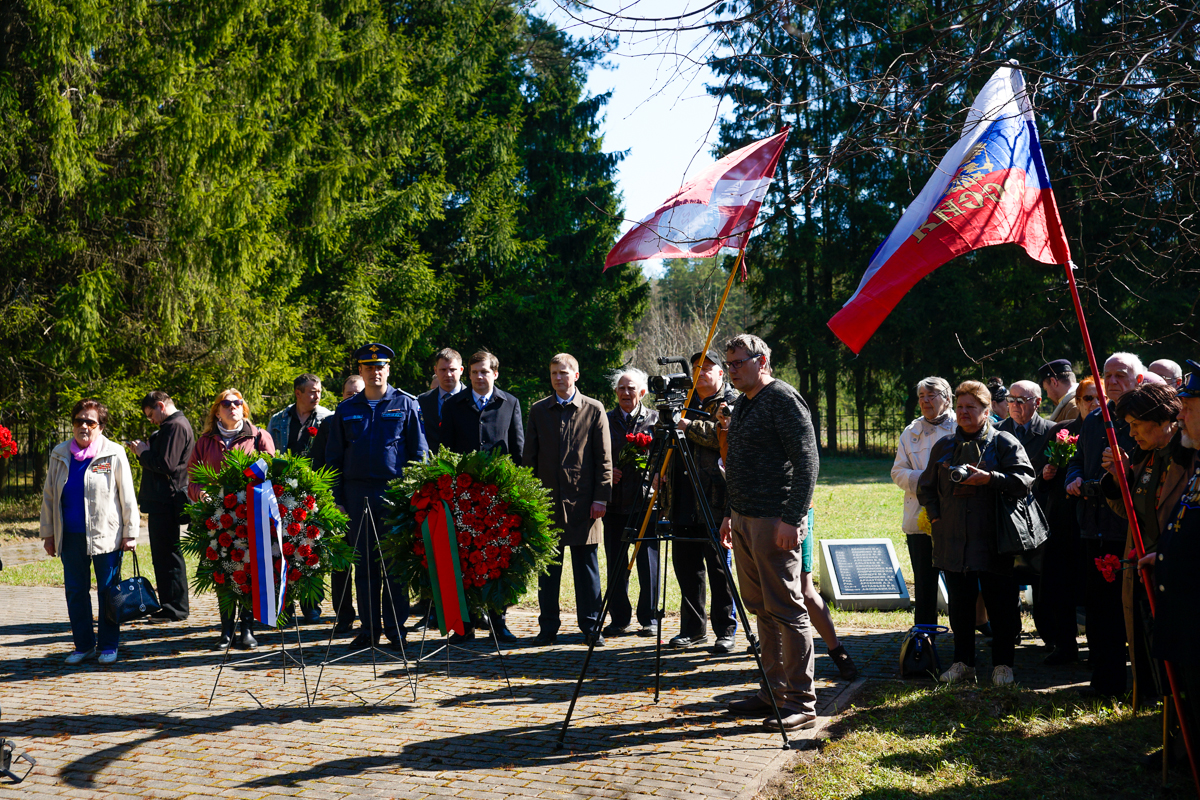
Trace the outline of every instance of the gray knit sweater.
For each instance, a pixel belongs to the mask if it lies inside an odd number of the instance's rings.
[[[815,436],[807,403],[793,387],[776,379],[757,393],[752,400],[740,395],[734,406],[728,436],[728,457],[726,465],[727,491],[731,508],[744,516],[763,518],[781,518],[787,524],[798,525],[810,507],[818,474],[818,456]]]

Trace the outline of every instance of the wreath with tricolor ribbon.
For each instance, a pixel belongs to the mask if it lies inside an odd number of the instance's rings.
[[[384,531],[380,547],[391,573],[436,605],[441,633],[451,630],[461,633],[472,609],[502,609],[517,602],[554,560],[557,552],[557,535],[551,524],[550,494],[530,469],[517,466],[509,455],[494,451],[459,455],[443,447],[433,459],[408,464],[403,477],[392,482],[385,494]]]
[[[229,450],[219,468],[196,464],[192,471],[193,479],[202,486],[206,497],[186,507],[190,520],[187,536],[181,542],[181,550],[199,559],[193,585],[197,591],[215,591],[221,608],[228,613],[239,607],[251,610],[257,620],[269,625],[286,625],[293,603],[318,603],[328,574],[345,569],[354,561],[354,549],[343,539],[349,519],[337,508],[332,495],[333,470],[314,471],[307,457],[270,455]]]

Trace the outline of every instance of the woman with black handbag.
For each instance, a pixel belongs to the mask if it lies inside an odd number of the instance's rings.
[[[95,399],[83,399],[71,411],[73,438],[57,446],[51,453],[40,513],[40,530],[46,552],[62,559],[67,607],[75,650],[65,658],[71,666],[98,655],[101,665],[117,661],[119,626],[107,612],[109,589],[120,580],[122,551],[135,549],[140,523],[135,490],[124,447],[103,436],[108,417],[107,408]],[[95,573],[100,606],[98,630],[94,630],[90,594],[92,569]]]
[[[980,381],[964,381],[955,390],[956,433],[939,440],[930,451],[929,463],[918,482],[918,501],[925,507],[931,523],[934,567],[942,570],[948,591],[950,626],[954,634],[954,663],[940,678],[949,684],[975,679],[975,605],[981,593],[992,627],[992,682],[999,686],[1013,683],[1012,668],[1020,622],[1017,587],[1013,575],[1013,554],[1002,554],[996,543],[999,526],[997,491],[1014,498],[1025,498],[1034,479],[1034,470],[1020,442],[1009,433],[997,431],[990,421],[991,393]]]

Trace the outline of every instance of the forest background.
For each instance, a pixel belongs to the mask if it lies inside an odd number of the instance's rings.
[[[499,354],[502,386],[528,403],[549,392],[546,362],[558,350],[580,358],[583,392],[609,400],[607,371],[628,362],[655,372],[654,357],[699,349],[733,259],[669,262],[663,277],[649,281],[636,264],[600,271],[625,214],[640,216],[651,209],[624,209],[613,177],[622,153],[605,152],[599,126],[608,97],[586,94],[585,78],[624,29],[683,29],[697,20],[617,18],[603,36],[571,37],[515,0],[240,0],[184,4],[18,0],[0,7],[0,420],[20,431],[23,449],[36,457],[60,434],[64,415],[76,398],[97,395],[111,408],[115,436],[144,434],[137,399],[154,387],[170,392],[196,424],[216,391],[235,385],[250,399],[257,421],[291,400],[291,380],[302,371],[323,376],[332,403],[356,345],[378,339],[397,350],[391,382],[414,393],[429,387],[432,354],[444,346]],[[791,125],[792,133],[746,259],[750,278],[735,289],[720,334],[752,329],[772,343],[779,375],[795,383],[819,414],[826,449],[886,450],[915,410],[914,383],[923,376],[1030,378],[1043,361],[1066,356],[1087,372],[1062,269],[1035,264],[1015,245],[977,251],[924,279],[855,358],[824,325],[852,292],[867,262],[957,135],[973,95],[1000,63],[1015,57],[1025,67],[1097,350],[1131,349],[1149,358],[1197,358],[1197,114],[1200,97],[1196,9],[1171,2],[862,0],[833,4],[757,0],[719,3],[703,19],[714,42],[712,94],[732,99],[713,158]]]

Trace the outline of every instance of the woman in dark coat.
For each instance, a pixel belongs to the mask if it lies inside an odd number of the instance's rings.
[[[1004,685],[1013,683],[1012,667],[1020,624],[1017,587],[1013,575],[1013,555],[1001,555],[996,548],[997,514],[997,492],[1025,498],[1034,479],[1034,470],[1019,441],[1009,433],[998,432],[990,422],[991,391],[978,381],[965,381],[955,390],[957,432],[936,442],[930,453],[929,462],[918,483],[918,499],[931,520],[934,567],[943,571],[949,597],[949,616],[955,644],[954,663],[940,678],[949,683],[975,679],[975,609],[977,597],[981,594],[992,626],[993,684]]]

